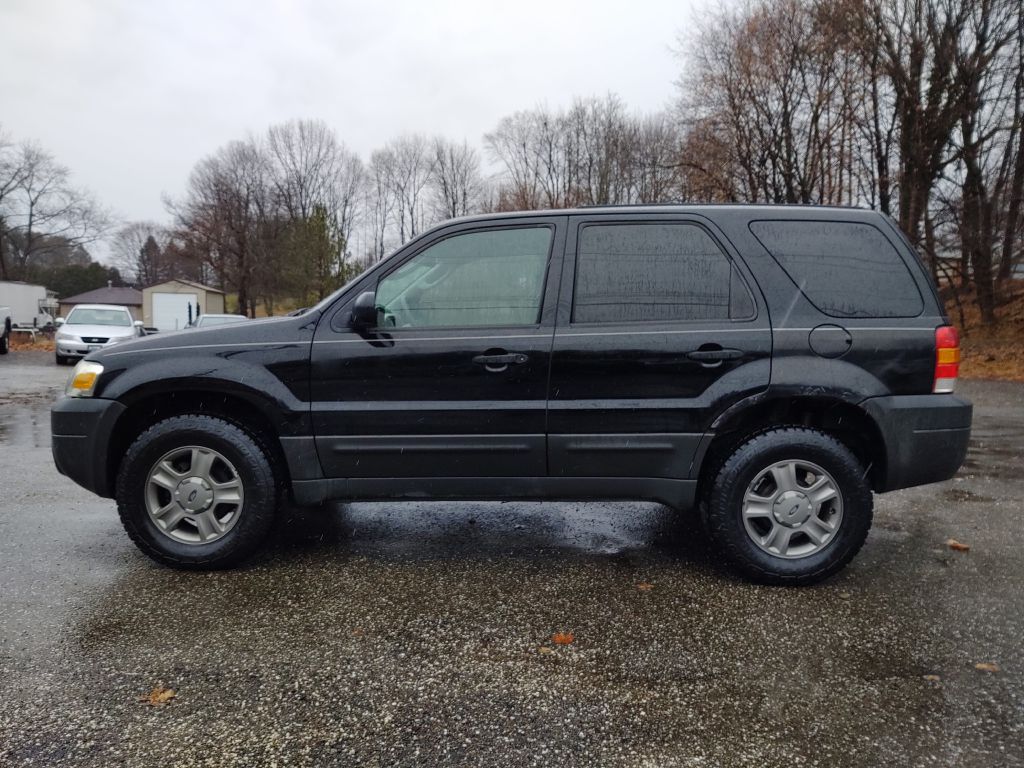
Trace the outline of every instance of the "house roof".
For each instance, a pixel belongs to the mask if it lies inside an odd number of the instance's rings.
[[[178,283],[186,285],[211,293],[224,294],[225,292],[219,289],[188,280],[179,278],[176,278],[151,285],[146,287],[145,290],[152,290],[171,283]]]
[[[142,306],[142,292],[134,288],[126,287],[104,287],[69,297],[59,299],[60,304],[108,304],[130,306]]]

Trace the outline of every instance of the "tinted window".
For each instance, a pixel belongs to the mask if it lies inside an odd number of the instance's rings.
[[[838,317],[906,317],[919,315],[923,307],[922,298],[915,282],[905,263],[891,242],[876,228],[868,224],[849,223],[794,221],[759,221],[750,224],[750,229],[811,302],[824,313]]]
[[[582,229],[579,238],[573,311],[573,323],[726,319],[737,316],[750,317],[753,313],[752,300],[730,261],[706,232],[694,224],[640,224],[589,225]]]
[[[382,279],[378,285],[376,299],[381,325],[402,328],[526,325],[538,322],[552,230],[548,227],[532,227],[460,234],[446,239],[428,248]]]

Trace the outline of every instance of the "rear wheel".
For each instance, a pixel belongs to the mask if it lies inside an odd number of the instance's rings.
[[[165,419],[142,433],[130,447],[120,467],[115,491],[122,525],[140,549],[158,562],[178,568],[206,569],[231,567],[256,552],[269,530],[277,506],[277,488],[270,453],[259,440],[234,424],[209,416],[187,415]]]
[[[713,538],[735,567],[755,581],[772,584],[812,584],[838,572],[856,555],[866,538],[871,525],[873,501],[863,468],[850,450],[829,435],[807,428],[782,428],[760,434],[738,447],[717,472],[708,502],[706,523]]]
[[[2,333],[0,333],[0,355],[4,355],[8,353],[9,349],[9,340],[10,330],[5,321],[5,326]]]

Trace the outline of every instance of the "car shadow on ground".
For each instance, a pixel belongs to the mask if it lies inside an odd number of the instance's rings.
[[[343,557],[355,555],[386,561],[468,558],[534,557],[539,558],[581,557],[636,562],[645,560],[668,561],[703,568],[717,568],[713,552],[696,513],[676,511],[655,503],[487,502],[376,502],[372,503],[335,503],[309,508],[288,507],[280,512],[265,552],[252,561],[253,567],[281,564],[294,557]]]

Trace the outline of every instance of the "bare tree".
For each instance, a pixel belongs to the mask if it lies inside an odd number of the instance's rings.
[[[653,203],[679,202],[686,198],[682,185],[680,162],[682,154],[682,137],[675,123],[663,112],[631,119],[627,126],[628,136],[624,149],[625,157],[620,163],[618,174],[626,180],[627,196],[620,202]]]
[[[696,143],[717,145],[712,155],[725,165],[699,168],[700,174],[714,176],[725,196],[757,202],[846,204],[860,202],[862,185],[854,158],[861,154],[863,137],[853,119],[863,103],[863,76],[852,54],[850,34],[843,18],[845,6],[837,2],[808,2],[804,0],[766,0],[751,7],[723,11],[706,26],[689,51],[690,74],[680,83],[682,113],[699,137]]]
[[[539,174],[536,159],[534,128],[536,120],[533,112],[518,112],[502,119],[494,131],[485,135],[485,143],[491,158],[503,166],[504,178],[499,193],[498,207],[505,209],[518,209],[522,210],[537,209],[543,207]]]
[[[323,122],[293,121],[270,127],[265,136],[232,142],[198,163],[191,175],[184,200],[169,203],[178,225],[166,252],[193,259],[198,256],[222,286],[237,289],[239,310],[253,315],[258,301],[272,314],[280,301],[287,299],[305,304],[320,299],[343,282],[351,271],[345,260],[363,198],[365,175],[362,163]]]
[[[289,251],[285,256],[287,271],[291,274],[293,291],[319,300],[340,284],[346,275],[345,259],[364,182],[363,164],[323,122],[304,120],[272,126],[268,131],[266,143],[275,208],[272,214],[282,220],[284,238],[278,247]]]
[[[1019,3],[983,0],[970,8],[970,16],[965,22],[969,44],[962,45],[955,63],[955,76],[965,91],[963,107],[960,112],[959,136],[953,137],[958,169],[962,174],[961,190],[962,210],[960,238],[964,264],[969,264],[983,321],[995,321],[995,278],[1001,246],[1012,253],[1015,241],[1014,222],[1007,231],[1002,228],[1003,220],[1015,222],[1019,215],[1020,197],[1013,187],[1021,182],[1017,175],[1020,147],[1020,71],[1013,77],[1014,65],[1019,65],[1021,54],[1015,47],[1022,35],[1020,27],[1024,17]]]
[[[980,144],[994,137],[992,87],[1004,92],[1020,64],[992,68],[1012,42],[1020,20],[1017,0],[944,0],[938,3],[915,0],[861,0],[847,5],[849,24],[859,42],[859,60],[869,76],[870,110],[865,112],[872,159],[876,173],[877,205],[883,212],[893,214],[913,242],[923,246],[937,274],[942,226],[973,227],[978,214],[981,177],[988,173],[979,167]],[[960,259],[961,282],[967,283],[971,271],[969,245]],[[989,129],[976,134],[980,121],[988,123]],[[950,177],[962,179],[959,191],[954,187]]]
[[[433,172],[433,160],[427,140],[423,136],[416,134],[403,135],[386,146],[393,156],[393,162],[390,166],[392,171],[389,181],[396,203],[395,216],[400,244],[412,239],[428,225],[425,197],[424,193]]]
[[[12,211],[10,199],[22,182],[24,171],[21,161],[21,156],[12,140],[0,125],[0,279],[7,279],[9,275],[9,269],[7,252],[9,247],[7,217]]]
[[[438,221],[468,215],[479,208],[484,191],[484,182],[481,174],[479,154],[465,142],[458,144],[438,136],[432,142],[433,162],[429,185],[433,194],[432,207],[433,220]]]
[[[610,95],[602,98],[577,99],[568,110],[553,112],[544,107],[506,117],[485,139],[490,155],[503,168],[499,180],[499,208],[562,208],[578,205],[621,204],[635,202],[660,202],[679,199],[679,134],[665,115],[629,116],[618,96]]]
[[[366,191],[366,207],[372,235],[372,244],[366,257],[372,262],[378,261],[386,255],[388,248],[387,236],[396,202],[395,192],[390,181],[394,174],[395,157],[392,151],[385,148],[373,152],[371,156]]]
[[[33,260],[43,256],[54,247],[66,248],[85,245],[101,237],[110,227],[110,217],[90,193],[71,185],[70,171],[55,160],[53,156],[36,145],[27,142],[16,145],[0,136],[0,278],[25,277],[33,266]]]
[[[680,117],[686,129],[680,161],[686,190],[725,200],[869,205],[895,217],[916,246],[922,246],[938,278],[955,259],[963,286],[973,282],[984,321],[995,319],[995,277],[1009,275],[1020,251],[1021,196],[1024,191],[1024,162],[1021,158],[1021,104],[1024,99],[1020,0],[756,0],[749,5],[717,14],[700,32],[687,54],[688,72],[680,83]]]
[[[176,276],[173,260],[165,255],[171,239],[171,233],[164,227],[151,221],[136,221],[123,226],[114,236],[111,244],[113,254],[123,274],[131,275],[139,286],[149,286]]]
[[[269,166],[255,139],[231,142],[197,164],[190,176],[184,200],[173,205],[182,238],[203,256],[223,285],[232,285],[237,291],[239,312],[255,315],[256,301],[262,286],[275,279],[278,265],[271,242],[276,233],[273,220],[268,216],[272,203]]]

